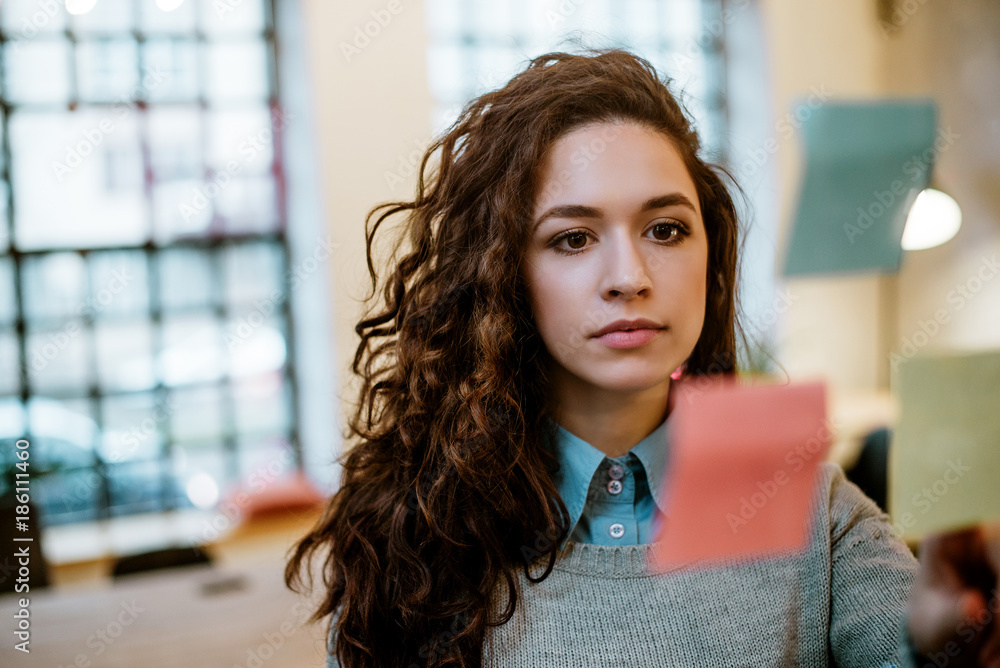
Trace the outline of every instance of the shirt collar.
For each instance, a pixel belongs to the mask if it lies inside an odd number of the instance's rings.
[[[556,426],[554,450],[560,466],[554,477],[554,482],[568,510],[570,523],[567,535],[571,535],[583,512],[591,480],[606,455],[592,445],[553,422]],[[654,501],[661,511],[666,513],[666,496],[663,483],[668,451],[668,440],[667,417],[653,431],[629,450],[643,466]]]

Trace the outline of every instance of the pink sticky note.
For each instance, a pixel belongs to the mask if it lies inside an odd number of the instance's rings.
[[[655,540],[662,542],[653,559],[655,564],[666,566],[739,557],[758,558],[802,550],[808,542],[811,503],[818,466],[826,457],[832,435],[826,419],[825,387],[821,382],[795,385],[741,387],[734,383],[694,379],[674,384],[670,392],[677,392],[670,418],[670,446],[665,483],[667,516]]]

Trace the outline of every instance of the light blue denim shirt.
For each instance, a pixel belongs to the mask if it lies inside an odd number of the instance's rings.
[[[665,511],[663,480],[668,451],[666,418],[656,429],[620,457],[610,458],[592,445],[558,425],[554,450],[561,467],[554,477],[554,482],[570,514],[570,530],[567,541],[604,545],[644,544],[653,542]]]

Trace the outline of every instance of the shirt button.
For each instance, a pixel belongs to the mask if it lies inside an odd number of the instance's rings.
[[[613,480],[617,480],[621,479],[624,475],[624,468],[619,464],[615,463],[610,466],[608,470],[609,475]]]
[[[622,491],[623,487],[621,480],[610,480],[607,486],[608,493],[613,495],[617,495]]]
[[[623,537],[625,533],[625,527],[620,523],[615,523],[610,525],[609,529],[609,533],[612,538],[619,539]]]

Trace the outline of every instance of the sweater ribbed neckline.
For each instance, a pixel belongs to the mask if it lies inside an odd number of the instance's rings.
[[[677,569],[682,566],[666,567],[655,563],[653,559],[655,551],[660,543],[652,543],[614,546],[583,543],[568,541],[558,555],[552,570],[605,577],[618,577],[622,578],[647,577]],[[536,578],[544,569],[544,562],[537,562],[532,569],[532,576]]]
[[[733,557],[716,560],[665,565],[656,562],[655,553],[662,542],[615,546],[591,544],[568,541],[558,554],[552,570],[608,578],[632,578],[651,577],[685,569],[710,570],[744,566],[756,560],[752,559]],[[792,550],[773,554],[762,561],[796,559],[804,557],[804,552]],[[532,565],[530,573],[535,579],[543,573],[546,563],[543,559]]]

